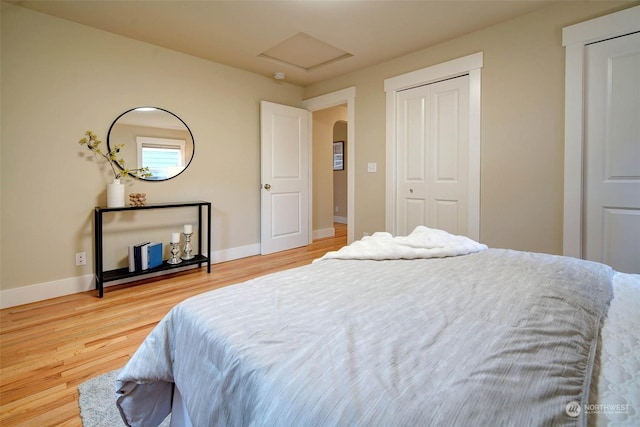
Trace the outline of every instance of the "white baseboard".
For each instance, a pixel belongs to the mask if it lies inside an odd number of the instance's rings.
[[[94,274],[85,275],[74,277],[9,289],[0,291],[0,307],[2,309],[72,294],[95,290]],[[228,249],[214,252],[211,255],[211,261],[213,264],[251,256],[260,254],[260,244],[254,244],[241,247]],[[140,280],[146,278],[160,276],[167,272],[159,272],[137,276],[133,278],[104,283],[104,288],[136,280]],[[176,272],[198,267],[195,265],[186,267],[177,269],[172,271]]]
[[[95,288],[94,278],[93,274],[86,275],[53,281],[0,291],[0,308],[6,308],[29,303],[53,298],[66,295],[88,291]]]
[[[334,216],[333,218],[334,222],[344,224],[348,224],[348,222],[347,217],[341,216]]]
[[[329,228],[321,229],[317,230],[313,230],[312,237],[313,240],[329,237],[333,237],[335,234],[335,229],[333,227]]]
[[[217,263],[239,259],[251,256],[258,255],[261,253],[261,247],[259,243],[255,244],[249,245],[233,248],[217,251],[211,254],[211,259],[212,263]]]

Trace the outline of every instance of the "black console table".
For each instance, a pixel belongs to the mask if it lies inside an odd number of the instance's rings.
[[[106,282],[124,279],[136,276],[165,271],[169,271],[181,267],[197,264],[201,266],[206,263],[208,274],[211,270],[211,264],[210,257],[202,254],[202,225],[203,207],[207,207],[207,255],[211,250],[211,202],[201,201],[194,201],[192,202],[182,202],[159,204],[151,204],[143,206],[130,206],[107,208],[109,207],[96,207],[94,211],[94,261],[96,285],[100,299],[104,294],[104,283]],[[198,211],[198,244],[197,253],[193,259],[185,260],[178,264],[169,264],[164,261],[160,266],[153,268],[140,271],[130,272],[128,267],[107,271],[103,271],[103,214],[111,212],[144,210],[155,209],[160,209],[181,208],[184,207],[197,207]]]

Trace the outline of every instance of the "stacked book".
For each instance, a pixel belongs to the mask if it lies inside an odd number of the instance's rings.
[[[162,243],[145,242],[129,246],[128,258],[129,262],[129,272],[141,271],[156,267],[162,264],[163,251],[163,247]]]

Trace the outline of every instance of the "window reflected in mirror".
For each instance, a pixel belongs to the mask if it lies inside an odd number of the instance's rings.
[[[147,167],[152,175],[149,180],[161,180],[168,179],[180,173],[185,168],[185,140],[148,137],[137,137],[138,161],[138,168]]]

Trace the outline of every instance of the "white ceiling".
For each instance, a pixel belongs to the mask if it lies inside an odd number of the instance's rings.
[[[302,0],[295,1],[143,0],[22,0],[11,3],[92,27],[270,77],[276,72],[284,72],[289,83],[305,86],[428,47],[547,6],[557,1],[528,0],[488,1],[484,0],[404,1],[396,0],[360,1]],[[299,66],[285,63],[296,62]],[[330,55],[335,52],[335,61]]]

